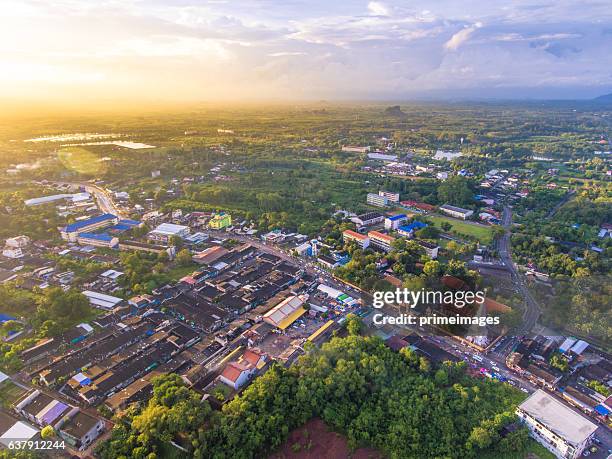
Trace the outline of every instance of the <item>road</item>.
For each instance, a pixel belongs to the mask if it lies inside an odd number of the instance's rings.
[[[77,184],[80,186],[84,187],[87,192],[94,196],[99,207],[102,212],[111,214],[116,215],[121,218],[125,218],[127,217],[123,211],[115,204],[111,195],[107,191],[100,187],[96,185],[88,184]]]
[[[511,274],[512,280],[525,299],[525,310],[522,323],[516,330],[516,335],[523,335],[531,331],[537,322],[541,313],[541,309],[529,290],[524,278],[518,271],[512,259],[510,242],[512,226],[512,209],[506,204],[503,210],[502,223],[506,233],[498,240],[498,250],[501,260],[508,269]]]
[[[575,190],[569,190],[564,196],[561,201],[554,206],[547,215],[547,219],[551,218],[557,213],[560,208],[572,199],[576,192]]]
[[[69,185],[82,188],[94,197],[100,210],[104,213],[109,213],[117,216],[121,218],[127,218],[127,214],[116,205],[111,194],[104,189],[94,184],[88,183],[58,182],[54,182],[58,185]]]

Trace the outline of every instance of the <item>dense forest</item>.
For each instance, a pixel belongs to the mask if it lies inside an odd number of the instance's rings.
[[[334,338],[319,349],[312,349],[290,368],[275,365],[262,376],[257,378],[240,396],[225,404],[220,412],[214,411],[193,392],[185,387],[177,375],[169,375],[155,381],[154,397],[141,408],[133,408],[117,422],[110,439],[98,449],[101,458],[147,458],[180,456],[168,442],[177,441],[195,457],[218,458],[241,458],[264,457],[284,442],[289,432],[314,417],[320,418],[330,427],[346,436],[351,447],[372,446],[392,458],[444,457],[451,458],[476,458],[486,453],[522,451],[528,443],[526,430],[520,429],[503,437],[501,428],[515,421],[514,408],[524,395],[507,385],[467,376],[464,363],[446,363],[437,368],[408,348],[396,353],[387,348],[379,338],[357,336],[358,326],[354,324],[348,327],[351,334],[345,338]]]

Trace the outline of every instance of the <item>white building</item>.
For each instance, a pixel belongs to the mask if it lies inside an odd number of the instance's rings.
[[[349,241],[353,241],[357,243],[363,250],[368,247],[370,242],[369,237],[365,235],[351,230],[345,230],[343,233],[343,239],[345,242]]]
[[[168,223],[162,223],[147,235],[149,239],[166,243],[174,236],[182,238],[188,236],[190,233],[190,228],[186,226]]]
[[[91,305],[99,309],[111,310],[118,305],[124,301],[122,298],[115,297],[110,295],[103,294],[98,292],[86,290],[82,292],[88,299]]]
[[[461,152],[438,150],[437,150],[433,158],[433,159],[438,160],[444,160],[451,161],[463,155],[462,154]]]
[[[378,194],[372,193],[368,193],[367,196],[367,204],[368,204],[379,207],[386,207],[388,204],[388,199],[386,196],[382,196]]]
[[[11,238],[7,239],[5,243],[6,246],[12,248],[24,248],[28,246],[30,242],[30,238],[28,236],[20,235],[22,236],[18,236]]]
[[[465,209],[458,207],[446,204],[440,206],[440,210],[447,214],[451,216],[465,220],[474,214],[472,210]]]
[[[5,257],[15,259],[21,258],[24,256],[23,252],[21,248],[17,248],[5,247],[2,252],[2,255]]]
[[[342,151],[347,152],[361,153],[365,153],[369,151],[371,147],[367,146],[363,146],[345,145],[347,146],[342,146]]]
[[[368,159],[381,161],[388,162],[394,162],[398,160],[398,156],[396,155],[389,154],[375,153],[369,153],[368,155]]]
[[[392,251],[392,244],[395,238],[386,234],[376,231],[371,231],[367,233],[370,240],[370,244],[387,252]]]
[[[387,230],[397,230],[397,228],[403,224],[408,218],[405,214],[399,214],[397,215],[396,215],[385,218],[384,224],[384,228]]]
[[[385,190],[379,190],[379,196],[382,196],[388,199],[386,200],[389,202],[399,203],[400,198],[400,194],[395,192],[383,191]]]
[[[439,247],[438,245],[421,240],[416,241],[425,251],[429,257],[433,260],[437,258],[438,257]]]
[[[597,429],[596,425],[583,416],[577,413],[554,397],[541,390],[537,390],[517,408],[516,412],[521,421],[527,426],[532,437],[559,458],[574,459],[580,457],[583,451],[588,445]]]
[[[385,218],[383,215],[377,212],[370,212],[351,218],[351,221],[355,223],[358,227],[365,226],[371,226],[383,222]]]

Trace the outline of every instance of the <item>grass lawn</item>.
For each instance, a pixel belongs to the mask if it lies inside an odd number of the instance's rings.
[[[0,385],[0,404],[3,408],[8,409],[12,406],[14,402],[18,400],[26,391],[9,380],[4,380]]]
[[[435,224],[435,226],[441,229],[440,225],[444,222],[447,222],[452,225],[451,233],[453,232],[459,236],[469,236],[475,238],[483,244],[489,244],[492,240],[492,231],[491,227],[477,225],[462,221],[447,217],[439,216],[433,216],[429,215],[427,218]]]
[[[479,454],[479,459],[551,459],[555,459],[555,456],[545,448],[534,440],[530,438],[526,448],[521,452],[510,452],[499,454],[498,452],[490,453],[485,452]]]
[[[194,272],[201,265],[195,264],[197,263],[193,263],[187,266],[181,266],[175,265],[168,270],[167,275],[171,277],[173,281],[175,281]]]

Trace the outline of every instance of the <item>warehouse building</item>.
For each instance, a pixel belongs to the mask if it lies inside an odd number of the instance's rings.
[[[166,244],[174,237],[178,237],[182,238],[188,236],[190,233],[190,228],[186,226],[182,225],[178,225],[169,223],[163,223],[158,226],[152,231],[147,235],[148,239]]]
[[[458,218],[465,220],[473,215],[473,212],[474,211],[446,204],[441,206],[440,205],[440,210],[445,213],[453,217]]]
[[[301,296],[290,296],[274,307],[263,316],[264,323],[265,322],[284,331],[288,327],[306,312],[306,310],[303,306],[304,302],[304,298]]]
[[[113,309],[125,300],[124,299],[104,294],[97,292],[87,290],[82,292],[89,300],[89,301],[92,306],[100,309],[109,310]]]

